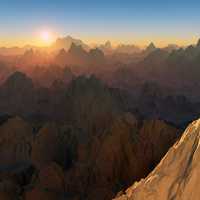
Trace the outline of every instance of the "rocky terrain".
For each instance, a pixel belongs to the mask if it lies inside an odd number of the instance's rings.
[[[185,131],[179,141],[175,143],[154,170],[144,179],[139,182],[137,182],[132,186],[127,189],[124,194],[120,194],[116,199],[117,200],[169,200],[173,199],[178,200],[198,200],[200,195],[199,187],[200,183],[198,176],[199,176],[199,158],[200,124],[200,119],[190,124]]]
[[[196,112],[186,100],[179,99],[170,101],[164,98],[156,86],[147,84],[142,87],[139,97],[135,98],[125,91],[117,88],[112,88],[94,76],[76,76],[65,68],[59,75],[57,80],[49,87],[41,87],[25,74],[21,72],[16,72],[7,78],[0,88],[1,107],[0,126],[0,139],[1,143],[0,154],[0,182],[2,186],[0,191],[6,198],[15,199],[66,199],[79,200],[83,199],[94,200],[103,199],[108,200],[114,198],[118,192],[131,185],[134,181],[138,181],[148,175],[169,149],[177,140],[184,125],[178,126],[173,125],[178,123],[179,116],[178,109],[195,116]],[[174,123],[169,123],[166,119],[171,119]],[[152,102],[156,102],[154,108]],[[183,117],[181,122],[185,122]]]
[[[176,143],[180,138],[180,134],[190,122],[198,118],[200,114],[200,105],[198,89],[198,66],[200,41],[196,45],[181,49],[174,46],[159,49],[152,42],[145,50],[139,50],[135,45],[120,45],[114,50],[110,42],[90,49],[86,44],[79,40],[69,37],[58,39],[54,45],[52,53],[49,49],[25,49],[21,55],[0,56],[0,199],[5,200],[103,200],[109,200],[116,197],[122,199],[164,199],[169,200],[186,198],[188,194],[192,192],[193,183],[197,184],[194,173],[198,175],[196,159],[198,148],[198,121],[189,126],[180,142]],[[167,154],[158,166],[156,166],[166,153]],[[177,144],[168,152],[169,148],[175,143]],[[143,180],[131,187],[134,182]],[[129,187],[128,192],[123,192]],[[183,68],[184,74],[180,73]],[[155,168],[154,172],[150,173]]]
[[[13,199],[10,195],[18,199],[22,198],[26,200],[33,199],[83,199],[111,199],[120,190],[134,181],[138,180],[148,174],[155,164],[159,162],[162,157],[179,136],[179,130],[170,126],[159,120],[139,121],[130,113],[126,113],[116,119],[100,133],[94,131],[84,135],[84,133],[74,127],[70,127],[67,123],[62,125],[49,123],[44,125],[38,130],[31,124],[19,117],[4,119],[0,127],[1,150],[0,156],[1,160],[0,179],[0,194],[5,195],[0,199]],[[97,192],[100,195],[96,196]]]

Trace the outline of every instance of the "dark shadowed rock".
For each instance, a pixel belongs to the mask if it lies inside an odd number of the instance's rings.
[[[14,118],[11,118],[0,127],[0,164],[1,162],[0,169],[2,171],[6,170],[10,171],[21,170],[27,167],[30,163],[31,145],[33,137],[32,132],[32,128],[25,121],[18,117]]]
[[[67,93],[67,100],[69,103],[69,112],[73,114],[71,114],[71,119],[75,122],[77,126],[86,130],[90,132],[94,131],[100,132],[105,129],[106,126],[109,125],[113,117],[120,113],[122,109],[120,103],[109,88],[94,76],[87,77],[81,76],[74,80],[73,80],[69,86]]]
[[[14,73],[10,76],[8,78],[5,82],[3,86],[8,90],[21,92],[24,91],[29,90],[33,88],[33,84],[31,79],[24,74],[24,73],[18,71]]]
[[[89,56],[92,64],[96,65],[100,64],[104,64],[103,63],[105,60],[104,54],[100,49],[96,48],[97,49],[91,49],[89,52]]]
[[[152,41],[147,47],[145,50],[145,51],[147,54],[153,52],[155,49],[156,51],[156,47]]]

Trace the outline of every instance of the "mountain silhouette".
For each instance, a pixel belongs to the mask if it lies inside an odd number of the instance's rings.
[[[83,42],[79,39],[76,39],[70,36],[65,36],[67,37],[60,38],[59,37],[51,47],[52,48],[55,50],[64,49],[67,51],[69,50],[72,44],[73,43],[77,45],[80,45],[81,46],[86,50],[90,49],[88,45]]]

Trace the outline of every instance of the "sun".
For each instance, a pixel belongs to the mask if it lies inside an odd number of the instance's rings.
[[[43,43],[48,44],[52,43],[53,39],[53,36],[51,32],[49,31],[41,31],[40,33],[40,37]]]

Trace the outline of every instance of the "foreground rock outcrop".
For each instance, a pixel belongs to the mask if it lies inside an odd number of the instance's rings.
[[[144,179],[130,187],[123,195],[119,196],[116,200],[180,200],[199,200],[200,194],[200,178],[199,180],[200,172],[200,134],[200,120],[197,120],[189,125],[183,134],[182,138],[170,149],[166,155],[162,160],[158,166]]]

